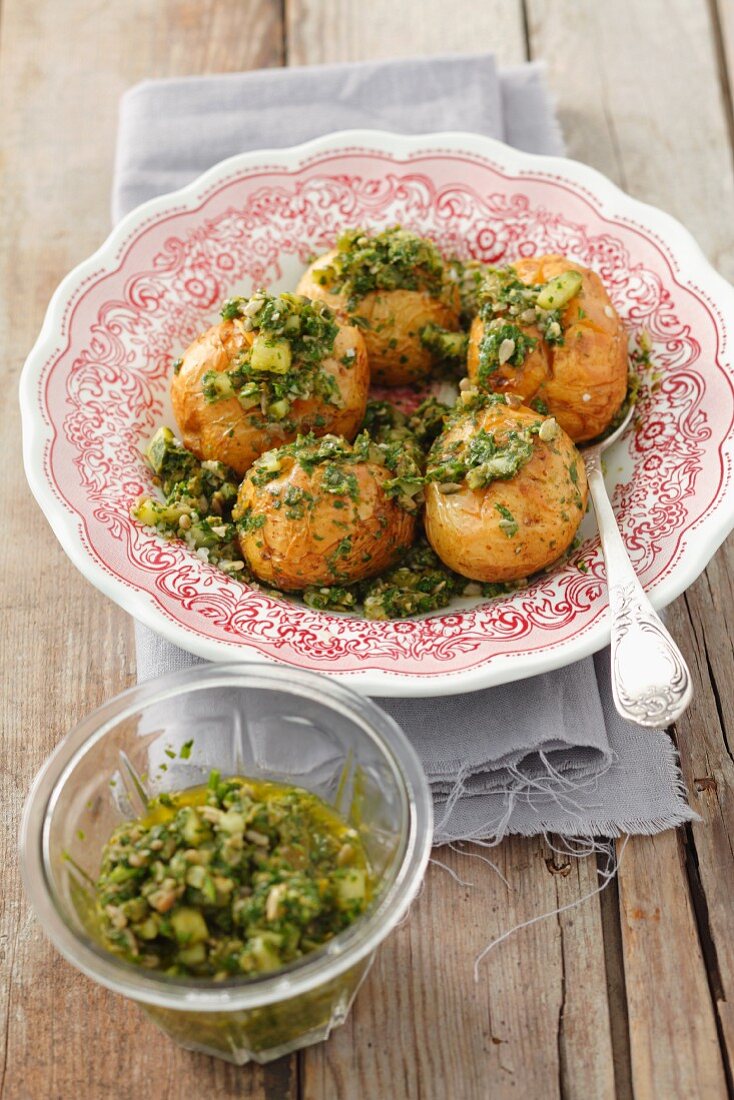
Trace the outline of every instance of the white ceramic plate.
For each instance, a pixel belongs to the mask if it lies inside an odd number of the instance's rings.
[[[485,602],[461,600],[446,611],[417,620],[384,623],[313,611],[250,589],[202,562],[181,544],[164,541],[131,521],[128,508],[151,483],[140,453],[159,423],[173,423],[167,392],[172,360],[213,319],[223,298],[261,286],[293,287],[309,255],[327,249],[343,227],[361,225],[378,228],[397,222],[433,237],[444,250],[495,262],[537,252],[562,252],[599,272],[631,334],[647,329],[662,381],[642,399],[642,424],[608,455],[607,478],[629,553],[654,603],[660,608],[682,592],[698,575],[734,524],[732,475],[734,384],[728,318],[734,316],[734,291],[714,272],[689,234],[669,216],[629,198],[601,175],[571,160],[527,155],[488,139],[462,132],[410,137],[367,131],[335,133],[296,148],[243,154],[219,164],[188,187],[145,204],[121,222],[98,252],[68,275],[52,298],[40,336],[24,367],[21,384],[25,468],[34,494],[70,558],[94,585],[168,640],[206,658],[274,660],[340,677],[359,690],[379,695],[429,695],[468,691],[550,670],[590,654],[608,642],[606,585],[593,515],[584,520],[582,545],[563,566],[513,595]]]

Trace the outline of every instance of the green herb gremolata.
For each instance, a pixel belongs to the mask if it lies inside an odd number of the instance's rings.
[[[145,817],[119,825],[105,847],[96,892],[99,925],[106,947],[130,961],[167,974],[221,979],[275,970],[321,947],[361,915],[369,903],[373,882],[360,836],[315,795],[299,788],[236,777],[224,780],[214,771],[207,786],[152,799]]]
[[[209,403],[235,396],[244,408],[261,415],[263,422],[285,421],[294,400],[315,395],[327,403],[338,404],[340,400],[339,389],[333,376],[323,369],[323,362],[333,354],[338,327],[331,309],[323,303],[288,293],[273,295],[258,290],[250,299],[234,298],[226,301],[221,311],[223,320],[238,321],[245,331],[256,333],[252,345],[244,347],[227,371],[207,371],[202,378],[202,390]]]
[[[544,340],[550,345],[563,343],[562,311],[569,301],[581,288],[581,276],[575,271],[566,272],[544,284],[525,284],[518,278],[514,268],[510,266],[501,268],[487,268],[476,295],[479,314],[484,324],[484,331],[479,344],[479,383],[486,386],[491,376],[503,366],[520,367],[537,345],[539,337],[526,332],[529,326],[535,327]]]
[[[353,445],[340,438],[306,436],[258,458],[249,475],[261,486],[279,476],[283,457],[290,456],[308,471],[323,467],[322,488],[347,510],[358,496],[358,482],[353,473],[355,462],[370,461],[384,465],[391,475],[384,483],[384,490],[409,511],[417,510],[422,499],[428,453],[437,437],[460,416],[506,400],[502,394],[477,394],[456,413],[431,396],[411,415],[404,414],[389,402],[369,401],[362,429]],[[135,518],[154,527],[163,537],[184,539],[190,547],[236,579],[253,583],[239,547],[238,534],[258,531],[267,518],[250,509],[235,521],[232,513],[237,494],[238,476],[221,463],[199,460],[183,446],[168,428],[160,428],[149,445],[146,458],[165,497],[165,502],[147,496],[132,509]],[[461,594],[494,597],[514,588],[510,585],[472,585],[444,565],[423,537],[419,537],[397,564],[370,580],[346,585],[338,583],[339,559],[334,560],[335,583],[307,588],[303,594],[304,603],[315,609],[359,613],[370,619],[404,618],[439,610]],[[315,501],[311,494],[296,486],[289,486],[278,503],[289,520],[304,520]],[[471,461],[498,457],[488,440],[480,439],[471,452]],[[457,457],[453,451],[448,457],[453,464]]]
[[[248,475],[256,486],[264,485],[280,476],[285,458],[292,458],[309,474],[319,467],[324,468],[320,488],[331,494],[348,496],[355,502],[358,498],[358,483],[353,471],[354,465],[367,462],[384,466],[391,475],[381,485],[387,497],[395,497],[404,510],[414,513],[422,501],[423,479],[418,448],[406,437],[378,440],[363,430],[351,445],[343,437],[328,435],[317,438],[312,434],[297,437],[295,441],[265,453],[256,460]]]
[[[435,482],[449,490],[458,490],[464,480],[470,489],[483,489],[496,480],[506,480],[514,477],[533,456],[533,437],[538,433],[541,423],[540,419],[537,424],[503,432],[499,439],[492,431],[481,428],[468,439],[457,438],[447,443],[445,436],[439,437],[431,449],[425,480]],[[504,402],[503,395],[491,395],[490,399],[480,397],[471,408],[481,408],[485,403]],[[468,410],[455,416],[454,423],[471,414]]]
[[[237,497],[239,478],[228,466],[213,460],[200,460],[183,446],[168,427],[160,427],[147,447],[146,460],[164,497],[163,501],[150,496],[141,498],[131,510],[134,518],[146,525],[153,527],[165,538],[183,538],[189,547],[203,558],[223,571],[242,580],[251,579],[241,553],[231,512]]]
[[[346,295],[348,309],[354,309],[362,298],[375,291],[390,291],[400,289],[425,291],[435,298],[443,298],[450,289],[450,269],[433,242],[399,226],[394,226],[374,235],[361,229],[348,230],[338,239],[335,254],[328,265],[315,267],[313,277],[328,290]]]

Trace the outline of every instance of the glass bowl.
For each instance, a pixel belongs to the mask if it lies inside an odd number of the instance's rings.
[[[149,681],[120,694],[85,718],[61,743],[37,776],[25,805],[21,828],[21,865],[25,889],[48,936],[70,962],[99,983],[140,1003],[149,1016],[178,1044],[241,1064],[250,1060],[266,1062],[326,1038],[332,1028],[342,1023],[378,946],[405,913],[418,888],[427,862],[432,833],[432,807],[429,789],[418,758],[397,724],[370,700],[315,674],[277,667],[241,664],[204,666]],[[313,791],[360,832],[378,883],[369,911],[323,947],[281,970],[256,977],[215,981],[166,977],[122,960],[102,947],[94,918],[94,890],[103,846],[120,820],[141,816],[150,797],[206,783],[210,771],[273,780]]]

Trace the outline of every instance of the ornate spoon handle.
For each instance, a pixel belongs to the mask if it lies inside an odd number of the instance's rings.
[[[603,478],[599,451],[593,448],[585,455],[589,486],[596,513],[607,573],[611,622],[611,669],[614,700],[618,712],[624,717],[643,726],[664,727],[675,721],[689,705],[692,693],[690,673],[680,651],[649,601],[634,571],[616,521]]]

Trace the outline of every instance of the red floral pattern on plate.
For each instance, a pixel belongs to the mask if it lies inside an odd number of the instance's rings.
[[[177,543],[166,543],[129,519],[129,506],[150,483],[140,452],[160,420],[168,419],[167,384],[173,358],[214,318],[221,299],[260,284],[292,283],[308,257],[329,247],[343,226],[403,224],[433,237],[442,249],[490,262],[553,250],[597,269],[630,331],[648,330],[662,384],[640,402],[641,426],[609,461],[610,474],[621,463],[614,499],[627,546],[644,583],[650,588],[675,569],[685,551],[686,535],[717,505],[726,476],[723,448],[732,420],[732,370],[719,357],[722,324],[703,294],[686,285],[666,244],[634,222],[608,216],[584,187],[538,169],[513,177],[490,159],[440,148],[401,158],[371,149],[321,153],[295,166],[235,170],[209,190],[195,210],[179,202],[135,225],[112,271],[103,266],[71,295],[65,319],[66,342],[43,366],[37,398],[53,435],[43,457],[45,478],[77,520],[86,553],[120,583],[154,601],[161,620],[182,628],[181,644],[196,637],[219,644],[221,656],[252,652],[317,670],[343,673],[368,669],[414,676],[454,675],[496,660],[565,646],[595,625],[607,607],[603,568],[593,529],[571,561],[516,594],[478,605],[463,600],[445,613],[410,622],[379,623],[312,611],[297,603],[276,600],[224,576]]]

